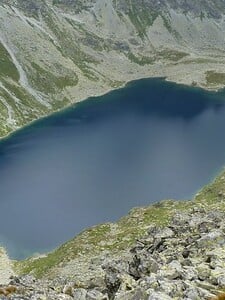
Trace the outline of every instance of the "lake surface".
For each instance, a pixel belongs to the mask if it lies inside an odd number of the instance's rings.
[[[147,205],[158,200],[171,198],[178,199],[188,199],[217,174],[225,164],[225,92],[211,93],[166,82],[162,79],[145,79],[133,82],[124,88],[96,98],[91,98],[63,112],[55,114],[21,130],[0,144],[0,243],[6,246],[13,258],[22,258],[33,253],[49,250],[68,240],[88,226],[108,221],[114,221],[126,214],[132,207]]]

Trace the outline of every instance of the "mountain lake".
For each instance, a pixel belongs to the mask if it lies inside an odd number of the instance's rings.
[[[129,83],[123,88],[111,92],[103,96],[90,98],[67,109],[32,123],[0,142],[0,245],[5,246],[12,258],[21,259],[33,254],[51,250],[90,226],[105,222],[113,222],[126,215],[131,208],[148,205],[162,199],[189,199],[223,169],[225,162],[225,91],[209,92],[199,88],[189,87],[168,82],[161,78],[155,79],[143,79]]]

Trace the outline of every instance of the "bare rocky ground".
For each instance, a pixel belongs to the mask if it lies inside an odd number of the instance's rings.
[[[27,299],[42,300],[46,299],[87,300],[159,300],[182,299],[186,300],[215,299],[219,294],[221,298],[225,288],[225,213],[217,210],[208,211],[203,208],[195,207],[184,213],[179,212],[175,214],[170,223],[165,227],[150,226],[144,236],[137,240],[136,244],[126,252],[114,259],[103,254],[97,261],[92,261],[89,266],[90,273],[84,277],[80,274],[81,281],[59,276],[51,280],[43,279],[36,279],[30,275],[18,277],[12,277],[8,287],[0,289],[0,294],[6,288],[5,292],[12,290],[6,297],[2,295],[0,299]],[[79,268],[82,273],[82,265],[72,265],[74,269]],[[102,270],[93,275],[91,271],[99,268]]]

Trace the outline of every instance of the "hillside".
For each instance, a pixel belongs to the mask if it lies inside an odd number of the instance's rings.
[[[93,1],[49,0],[28,1],[20,0],[2,0],[0,6],[0,138],[33,120],[93,95],[98,95],[120,86],[129,81],[143,77],[159,76],[166,77],[170,80],[191,85],[196,85],[209,89],[217,89],[223,87],[225,82],[225,72],[224,68],[225,54],[224,19],[225,3],[221,0],[196,1],[166,0],[161,1],[145,0],[141,1],[129,0],[97,0]]]
[[[38,257],[33,257],[23,261],[13,263],[16,276],[8,280],[9,285],[4,285],[1,289],[14,289],[9,299],[23,299],[75,299],[79,300],[88,299],[146,300],[193,299],[209,299],[225,291],[224,271],[225,245],[225,173],[222,173],[215,181],[201,190],[192,201],[180,201],[166,200],[147,207],[133,209],[128,215],[114,224],[102,224],[86,230],[51,253]],[[38,298],[41,294],[45,298]]]

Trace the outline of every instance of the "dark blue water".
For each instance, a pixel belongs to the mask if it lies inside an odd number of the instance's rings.
[[[72,108],[32,124],[0,143],[0,244],[6,245],[12,257],[21,258],[36,252],[50,250],[69,239],[88,226],[107,221],[114,221],[128,212],[132,207],[146,205],[164,198],[188,199],[221,170],[225,162],[225,92],[209,93],[202,90],[172,84],[160,79],[146,79],[131,83],[126,88],[112,92],[104,96],[90,99]]]

